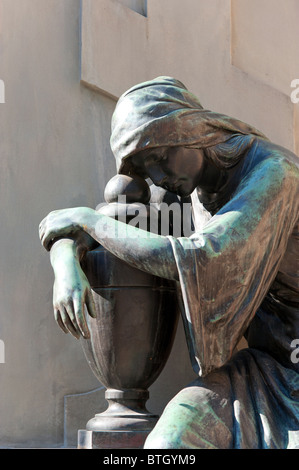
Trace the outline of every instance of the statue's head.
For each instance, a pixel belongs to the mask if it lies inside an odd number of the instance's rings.
[[[112,122],[111,147],[116,159],[118,173],[129,174],[137,170],[139,174],[143,173],[151,177],[150,173],[155,173],[155,179],[159,178],[160,186],[180,188],[182,195],[189,194],[202,169],[203,161],[208,154],[214,158],[217,153],[209,150],[224,144],[236,136],[250,136],[250,140],[255,135],[263,137],[257,130],[242,122],[204,109],[197,97],[190,92],[180,81],[170,77],[159,77],[153,80],[134,86],[121,96],[114,111]],[[228,165],[234,164],[232,152],[228,152],[227,158],[224,151],[224,159],[229,160]],[[241,148],[240,143],[236,147]]]
[[[174,147],[159,147],[147,149],[131,156],[129,161],[131,166],[131,172],[139,175],[145,178],[150,178],[154,184],[183,197],[190,195],[200,182],[206,163],[203,156],[203,152],[199,149],[178,146]]]

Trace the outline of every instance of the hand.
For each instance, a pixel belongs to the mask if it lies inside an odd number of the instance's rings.
[[[74,264],[72,268],[67,270],[67,276],[61,275],[55,277],[53,292],[53,298],[54,316],[57,323],[65,333],[69,332],[79,340],[80,334],[85,338],[89,338],[90,334],[86,320],[86,311],[92,318],[96,318],[96,311],[89,283],[84,273],[79,265]]]
[[[54,269],[55,279],[53,293],[53,298],[54,316],[57,323],[65,333],[69,332],[79,340],[80,335],[89,339],[90,335],[86,320],[86,313],[90,315],[92,318],[96,318],[96,311],[89,283],[85,275],[75,254],[75,242],[68,240],[60,240],[54,244],[51,250],[51,262]]]
[[[39,235],[43,246],[49,251],[51,246],[51,242],[56,238],[65,237],[69,236],[80,230],[84,224],[89,214],[96,212],[91,209],[83,207],[78,208],[66,209],[50,212],[48,216],[44,218],[40,224],[39,229]]]

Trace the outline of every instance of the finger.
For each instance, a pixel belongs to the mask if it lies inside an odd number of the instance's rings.
[[[41,242],[44,247],[48,252],[49,250],[49,245],[52,239],[52,234],[50,233],[49,232],[47,236],[47,233],[43,233],[41,238]]]
[[[47,240],[46,233],[43,231],[40,236],[40,240],[43,247],[47,249]]]
[[[60,314],[60,311],[58,309],[54,309],[54,317],[56,322],[61,329],[67,334],[68,334],[68,330],[67,329],[62,321]]]
[[[92,318],[96,318],[97,317],[97,313],[95,304],[92,293],[89,289],[86,294],[85,301],[86,306],[89,314]]]
[[[84,299],[81,297],[75,297],[73,301],[76,320],[81,333],[84,338],[90,338],[90,333],[86,322],[84,308]]]
[[[41,240],[42,246],[48,251],[50,251],[51,245],[51,243],[54,238],[54,234],[50,233],[48,235],[44,234],[42,235]]]
[[[73,300],[71,298],[64,306],[65,309],[69,318],[71,321],[73,326],[79,335],[83,333],[82,332],[80,326],[77,321],[77,317],[75,313],[75,309]]]
[[[40,224],[39,229],[39,234],[40,240],[44,234],[45,230],[45,226],[44,224]]]
[[[39,227],[39,236],[41,239],[43,235],[44,235],[46,227],[47,221],[47,217],[46,217],[40,222]]]
[[[79,339],[80,337],[80,335],[78,331],[77,331],[69,317],[67,312],[65,308],[63,306],[60,310],[61,317],[64,324],[66,328],[75,338]]]
[[[39,226],[39,230],[41,230],[44,226],[46,221],[46,217],[40,222]]]

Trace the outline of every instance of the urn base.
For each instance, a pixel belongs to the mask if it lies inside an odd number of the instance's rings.
[[[89,420],[86,426],[86,430],[79,430],[78,437],[78,448],[85,449],[97,448],[100,449],[115,449],[120,448],[125,449],[142,448],[147,437],[158,421],[159,416],[152,414],[146,409],[145,405],[150,393],[146,390],[123,390],[107,389],[105,396],[109,406],[105,412],[97,414],[93,418]]]
[[[143,449],[145,441],[150,431],[102,431],[78,430],[78,449]]]

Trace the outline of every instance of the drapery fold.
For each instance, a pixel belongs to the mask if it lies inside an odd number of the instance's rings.
[[[185,309],[184,322],[190,344],[189,349],[193,351],[192,363],[200,375],[205,375],[214,369],[223,365],[231,356],[233,351],[244,334],[261,302],[266,295],[277,273],[280,261],[283,257],[298,214],[298,185],[296,175],[289,171],[287,163],[277,161],[275,165],[267,159],[255,166],[249,175],[243,177],[233,197],[200,231],[188,238],[169,238],[172,244],[180,279],[180,286]]]

